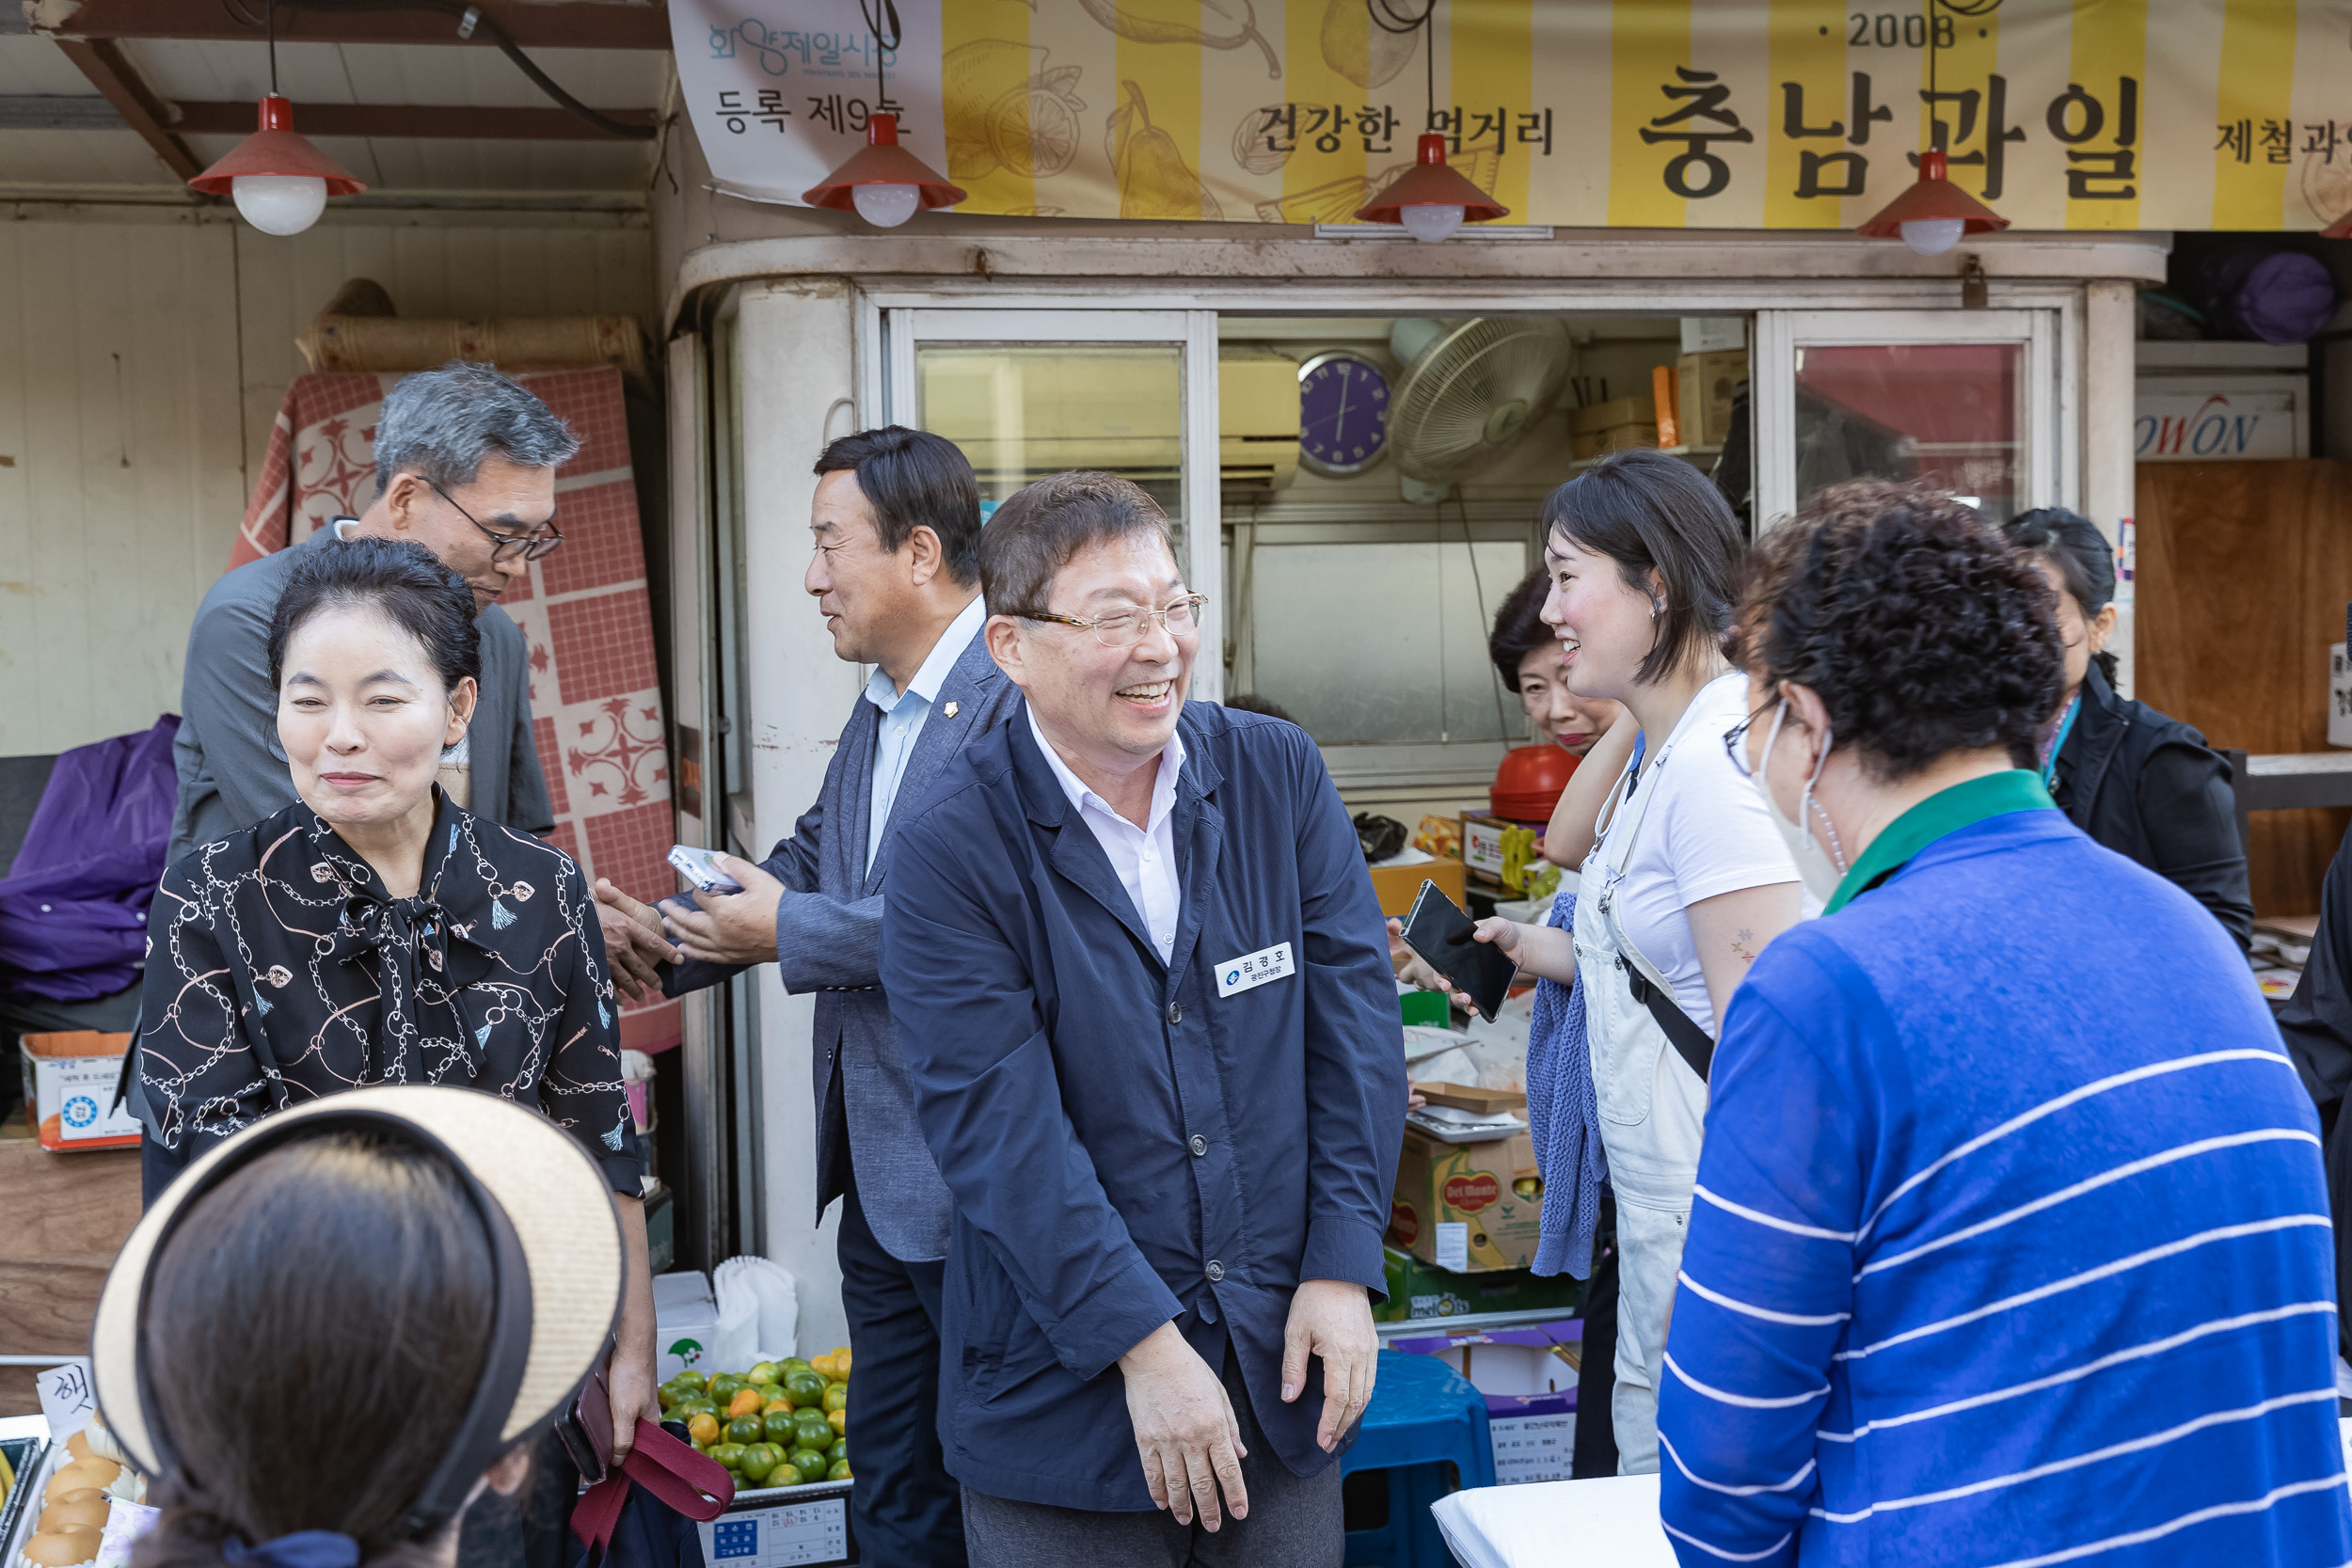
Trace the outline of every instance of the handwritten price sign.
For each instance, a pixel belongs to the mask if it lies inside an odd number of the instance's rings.
[[[72,1361],[37,1372],[36,1378],[39,1399],[53,1442],[62,1442],[85,1428],[97,1409],[87,1361]]]

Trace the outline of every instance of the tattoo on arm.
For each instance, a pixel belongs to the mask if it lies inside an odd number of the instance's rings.
[[[1743,927],[1738,931],[1731,944],[1732,954],[1745,963],[1752,964],[1756,957],[1752,929]]]

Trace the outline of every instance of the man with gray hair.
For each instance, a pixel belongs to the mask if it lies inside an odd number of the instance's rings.
[[[555,814],[532,735],[527,643],[518,626],[494,601],[537,560],[563,543],[553,526],[556,468],[577,453],[580,440],[535,395],[487,365],[456,361],[403,378],[383,402],[375,436],[377,495],[360,517],[337,517],[308,539],[230,572],[207,592],[194,622],[186,657],[175,763],[180,785],[168,860],[293,804],[295,794],[276,730],[278,700],[268,671],[265,642],[282,584],[304,553],[364,535],[422,544],[469,583],[476,600],[483,662],[478,705],[467,736],[442,758],[441,785],[457,804],[489,820],[541,836],[552,832]],[[606,934],[615,983],[632,999],[658,982],[653,965],[673,956],[667,942],[614,914]]]

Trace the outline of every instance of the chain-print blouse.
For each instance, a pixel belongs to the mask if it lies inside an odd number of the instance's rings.
[[[151,908],[138,1065],[163,1144],[197,1154],[270,1112],[364,1084],[426,1084],[474,1087],[537,1107],[583,1144],[619,1193],[637,1194],[641,1162],[624,1095],[615,1014],[591,890],[575,861],[542,841],[474,816],[437,793],[437,808],[419,895],[391,899],[374,871],[306,805],[299,802],[250,828],[201,847],[168,869]]]

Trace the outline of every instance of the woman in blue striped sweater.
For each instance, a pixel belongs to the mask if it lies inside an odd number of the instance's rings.
[[[2336,1305],[2315,1116],[2229,934],[2176,886],[2090,841],[2052,806],[2032,766],[2062,668],[2048,590],[1966,506],[1917,490],[1867,481],[1827,491],[1761,549],[1742,625],[1754,717],[1729,744],[1761,788],[1826,916],[1777,937],[1727,1008],[1660,1395],[1662,1520],[1685,1564],[1897,1561],[1912,1564],[2344,1563],[2352,1544],[2332,1370]]]

